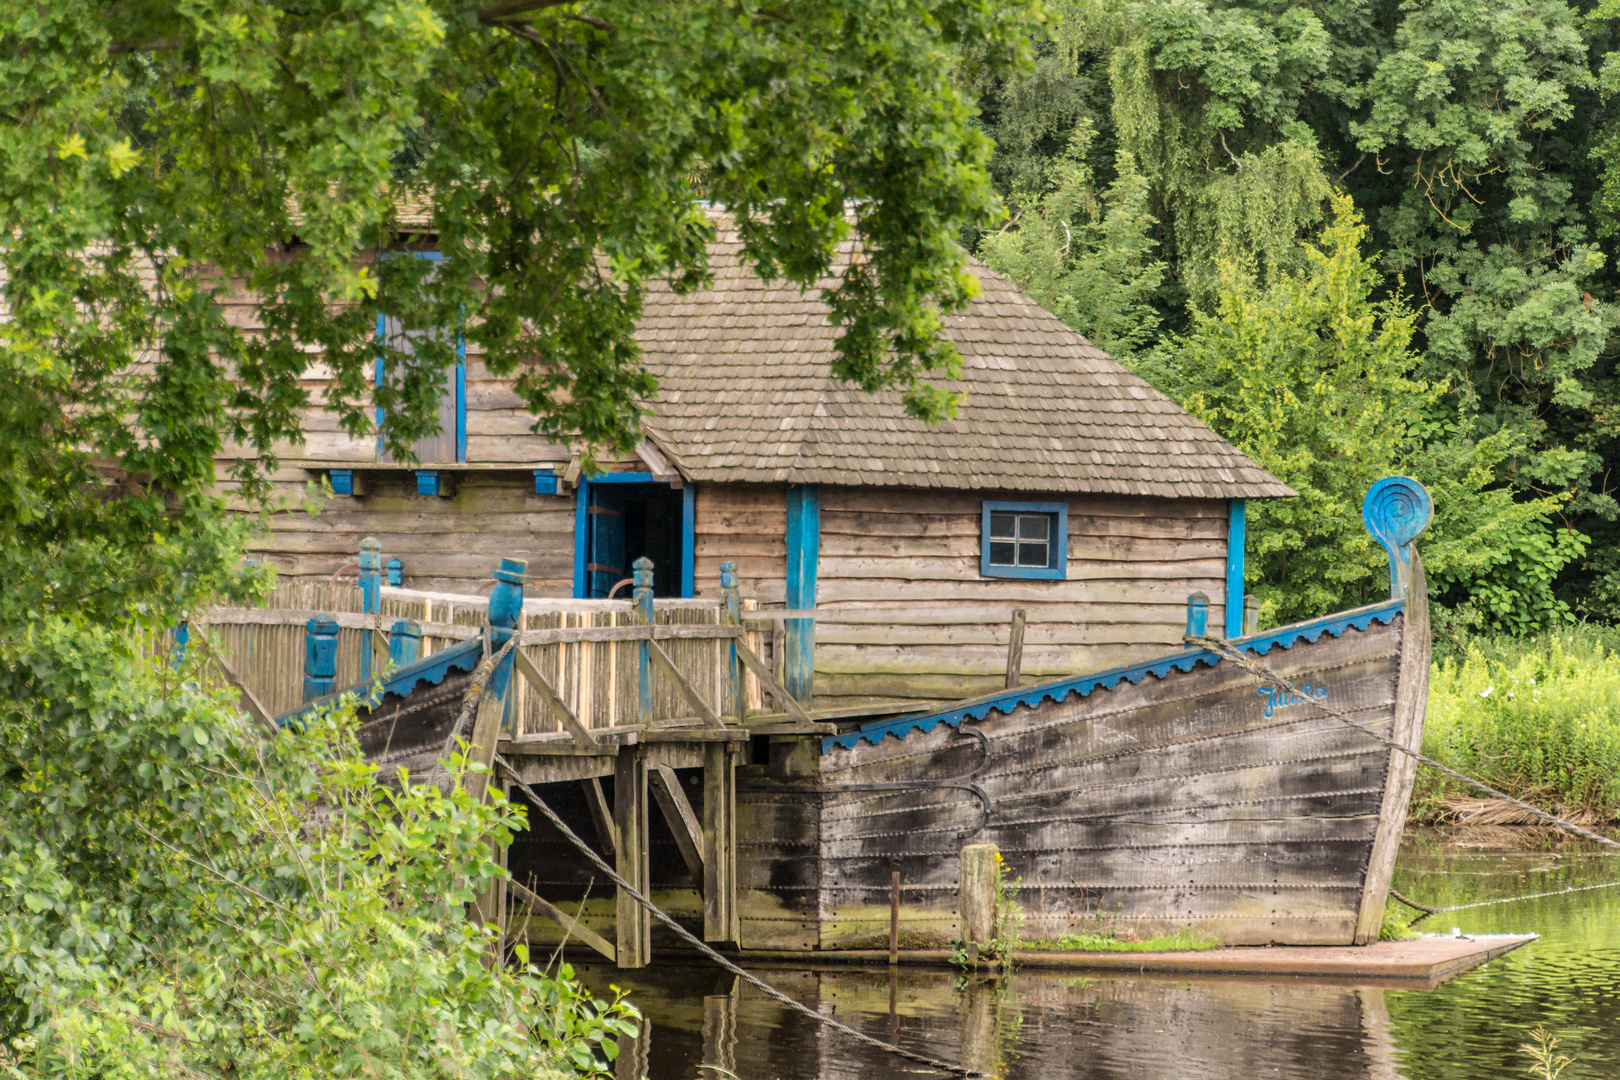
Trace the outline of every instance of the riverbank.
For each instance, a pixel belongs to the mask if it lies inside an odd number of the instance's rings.
[[[1585,625],[1533,638],[1471,637],[1437,644],[1438,657],[1432,672],[1423,748],[1428,756],[1508,793],[1587,826],[1620,822],[1620,633]],[[1410,819],[1421,824],[1512,825],[1534,820],[1509,804],[1480,798],[1477,792],[1428,768],[1419,770],[1411,802]]]

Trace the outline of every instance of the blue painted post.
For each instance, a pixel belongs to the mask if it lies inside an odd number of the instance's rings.
[[[403,563],[397,556],[389,559],[385,565],[385,578],[388,585],[392,587],[401,587],[403,577]]]
[[[389,658],[392,665],[402,667],[415,662],[419,658],[422,634],[420,626],[414,619],[400,619],[395,622],[390,630]]]
[[[359,560],[359,579],[358,586],[362,594],[362,613],[370,615],[380,613],[381,561],[381,543],[372,537],[361,540]],[[360,653],[360,682],[365,683],[371,679],[373,646],[371,634],[367,630],[363,635]]]
[[[493,576],[497,580],[490,597],[489,614],[491,629],[491,648],[497,651],[513,638],[522,614],[526,576],[526,560],[504,558]],[[508,696],[507,690],[515,663],[510,654],[494,671],[488,684],[489,691],[506,700],[502,727],[509,731],[515,726],[510,703],[516,695]]]
[[[644,555],[633,562],[633,604],[636,624],[650,626],[654,624],[653,589],[653,563]],[[644,640],[638,643],[638,722],[642,725],[650,725],[652,721],[653,707],[649,643]]]
[[[328,615],[319,615],[306,622],[306,651],[304,674],[303,700],[307,702],[334,693],[336,689],[338,623]]]
[[[720,564],[720,580],[727,620],[733,625],[741,625],[740,595],[735,562],[727,559]],[[731,699],[731,712],[737,716],[740,722],[746,711],[746,699],[736,642],[734,638],[729,644],[728,686]]]
[[[1201,591],[1189,595],[1187,604],[1186,635],[1190,637],[1201,637],[1206,635],[1209,609],[1209,597]]]
[[[819,546],[819,491],[815,485],[790,485],[787,496],[787,532],[786,605],[791,610],[806,610],[815,608]],[[815,619],[787,619],[785,623],[784,687],[795,700],[807,706],[813,694]]]
[[[1229,525],[1225,597],[1225,636],[1231,639],[1243,634],[1243,602],[1245,578],[1246,518],[1246,502],[1240,499],[1234,499],[1229,501]]]
[[[188,621],[182,620],[174,625],[171,629],[172,646],[171,651],[171,666],[177,670],[184,661],[189,643],[190,634]]]

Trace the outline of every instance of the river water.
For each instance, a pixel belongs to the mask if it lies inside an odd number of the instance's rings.
[[[1007,979],[907,968],[760,971],[761,976],[798,1000],[878,1037],[1010,1079],[1095,1080],[1110,1078],[1281,1080],[1492,1080],[1530,1076],[1531,1059],[1518,1050],[1533,1026],[1544,1025],[1563,1041],[1558,1049],[1573,1058],[1560,1080],[1620,1079],[1620,892],[1620,886],[1431,917],[1419,930],[1473,933],[1536,932],[1541,939],[1433,990],[1317,984],[1289,980],[1087,976],[1022,971]],[[941,1075],[849,1040],[699,962],[689,967],[659,966],[632,973],[581,964],[585,981],[604,992],[610,983],[626,987],[650,1020],[642,1038],[624,1049],[617,1075],[655,1080],[818,1080]],[[1577,842],[1526,842],[1514,829],[1468,834],[1412,834],[1403,845],[1394,885],[1407,896],[1441,906],[1620,879],[1620,855]]]

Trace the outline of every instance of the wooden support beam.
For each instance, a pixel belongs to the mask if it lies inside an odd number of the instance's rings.
[[[673,682],[681,694],[703,720],[705,726],[712,728],[721,728],[725,726],[722,720],[691,686],[662,647],[656,641],[650,640],[647,643],[653,659]]]
[[[652,764],[649,770],[652,792],[672,833],[694,883],[701,888],[705,880],[705,871],[702,833],[697,818],[681,786],[680,779],[674,769],[665,764]]]
[[[508,886],[514,897],[528,908],[534,915],[551,920],[561,928],[566,935],[575,937],[611,961],[616,961],[616,951],[614,945],[577,920],[515,881]]]
[[[769,693],[792,719],[800,723],[810,723],[810,717],[797,700],[779,683],[773,678],[766,664],[741,641],[737,642],[738,657],[756,676],[764,690]]]
[[[243,709],[270,734],[278,734],[280,729],[261,701],[236,673],[234,669],[214,645],[201,626],[192,626],[192,632],[208,652],[210,660],[222,674],[230,685],[238,691]]]
[[[644,895],[649,892],[650,874],[648,835],[648,770],[644,753],[637,745],[620,749],[615,768],[615,821],[618,840],[616,870],[619,876]],[[649,914],[624,888],[618,888],[616,903],[617,949],[616,963],[622,970],[645,967],[650,958],[651,919]]]
[[[704,938],[712,942],[739,942],[740,924],[737,890],[736,838],[736,754],[726,744],[708,744],[704,750],[704,791],[702,821],[703,860]]]
[[[593,747],[598,744],[586,727],[581,723],[556,690],[518,646],[513,651],[517,668],[529,685],[536,689],[546,701],[550,708],[558,715],[567,731],[583,746]]]
[[[609,807],[599,777],[592,777],[580,781],[583,788],[605,861],[616,862],[619,848],[619,842],[613,818],[613,810]]]
[[[472,762],[484,766],[486,771],[469,771],[464,777],[464,787],[476,801],[482,802],[486,797],[501,726],[504,718],[506,701],[505,695],[486,690],[479,701],[469,754]],[[506,896],[508,881],[498,878],[483,892],[476,896],[472,905],[472,914],[479,922],[495,924],[500,930],[500,939],[504,940],[506,928]],[[489,837],[493,855],[504,867],[507,848]]]

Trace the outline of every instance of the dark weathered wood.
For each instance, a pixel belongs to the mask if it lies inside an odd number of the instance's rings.
[[[561,696],[528,657],[520,648],[514,648],[513,653],[517,669],[530,686],[542,695],[548,705],[577,743],[586,747],[594,747],[598,744],[589,731],[577,718]]]
[[[1025,629],[1026,611],[1022,608],[1015,608],[1012,613],[1007,658],[1006,677],[1005,684],[1007,688],[1014,688],[1020,685],[1022,668]]]
[[[783,709],[795,721],[801,723],[810,723],[809,715],[798,701],[793,698],[771,674],[764,662],[739,639],[737,646],[738,657],[755,675],[762,687]]]
[[[717,729],[726,727],[724,722],[691,686],[679,669],[656,640],[648,640],[648,645],[652,658],[676,687],[681,695],[702,719],[706,726]],[[714,629],[732,629],[728,627],[718,627]]]
[[[609,806],[599,778],[592,777],[580,781],[582,786],[604,858],[612,863],[618,859],[619,844],[613,811]]]
[[[645,895],[650,889],[648,830],[648,771],[645,757],[639,748],[631,746],[620,749],[615,771],[615,821],[618,843],[615,871],[626,881]],[[623,888],[618,888],[616,904],[616,962],[621,969],[645,967],[651,957],[651,919],[646,910]]]
[[[665,765],[657,764],[649,767],[649,780],[652,792],[669,827],[692,879],[700,888],[705,880],[704,846],[701,828],[674,770]]]
[[[616,949],[612,944],[576,919],[514,880],[508,884],[511,893],[535,914],[554,922],[562,929],[565,935],[575,937],[611,961],[616,961]]]

